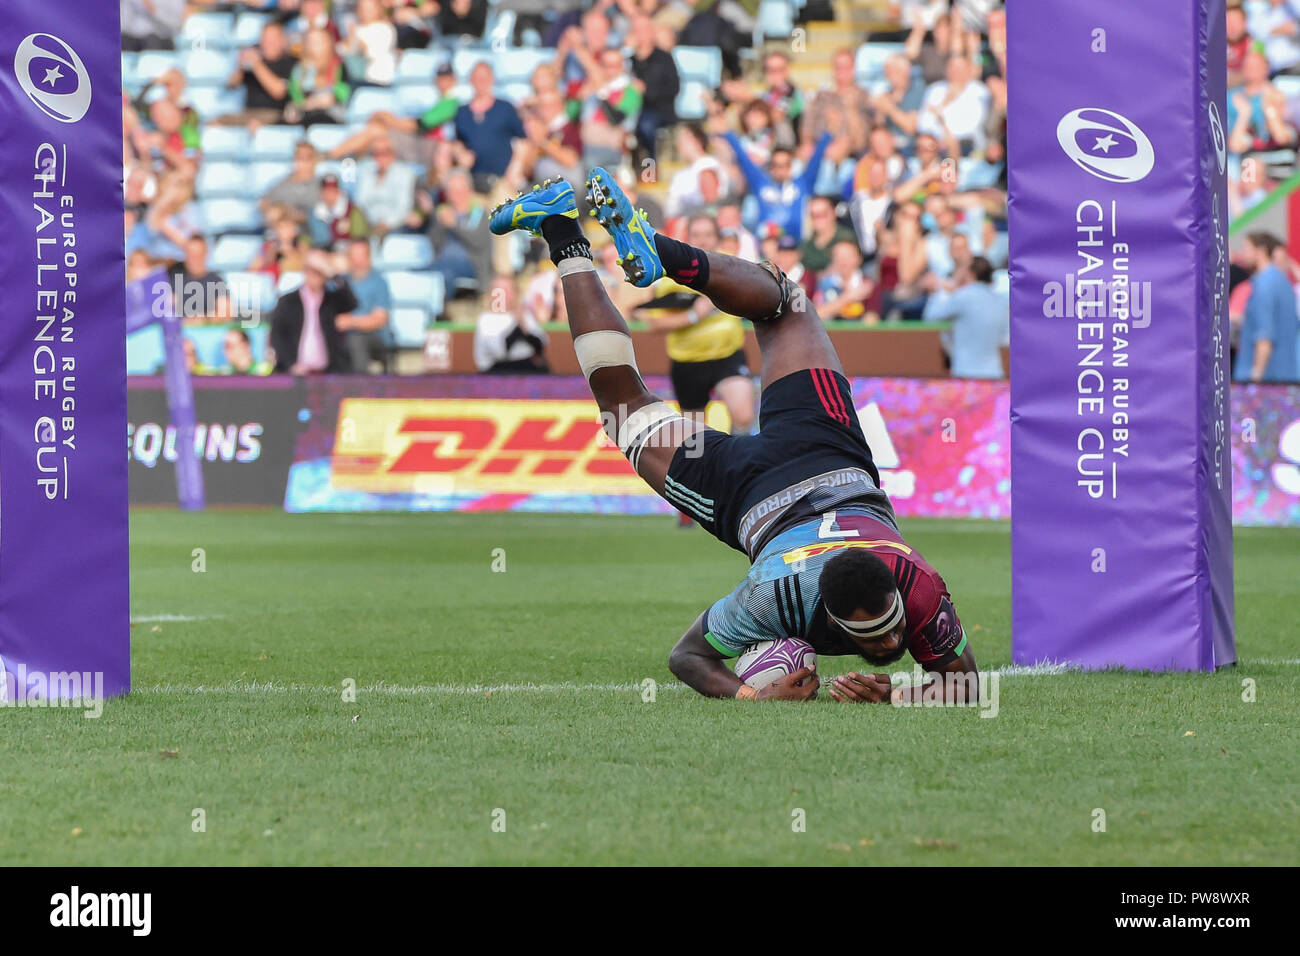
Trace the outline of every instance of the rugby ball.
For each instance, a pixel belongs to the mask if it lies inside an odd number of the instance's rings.
[[[736,660],[735,673],[745,683],[757,690],[764,687],[783,676],[805,667],[816,665],[817,655],[809,643],[797,638],[787,638],[779,640],[760,642],[751,646]]]

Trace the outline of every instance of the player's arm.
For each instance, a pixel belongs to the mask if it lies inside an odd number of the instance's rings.
[[[674,676],[704,696],[719,698],[734,698],[740,696],[745,685],[725,664],[726,657],[704,636],[707,613],[700,615],[673,648],[669,660],[669,667]],[[777,680],[751,695],[758,699],[777,699],[806,700],[814,697],[819,681],[810,668],[803,668]],[[798,686],[799,681],[805,681],[804,686]]]

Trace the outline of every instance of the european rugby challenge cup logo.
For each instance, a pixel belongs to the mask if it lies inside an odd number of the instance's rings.
[[[1057,135],[1060,146],[1075,163],[1093,176],[1113,183],[1134,183],[1146,177],[1154,167],[1155,157],[1154,149],[1148,137],[1136,124],[1118,113],[1098,108],[1081,108],[1067,114],[1058,122]]]
[[[1212,140],[1216,158],[1218,171],[1221,176],[1225,173],[1227,152],[1223,125],[1217,105],[1214,101],[1210,101],[1208,107],[1208,115]]]
[[[37,107],[48,116],[62,123],[75,123],[84,117],[90,106],[92,89],[89,76],[84,64],[76,52],[60,38],[47,33],[35,33],[26,37],[18,46],[14,59],[14,69],[19,85]]]

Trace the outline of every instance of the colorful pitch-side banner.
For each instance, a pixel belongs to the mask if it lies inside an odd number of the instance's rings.
[[[638,481],[600,433],[585,382],[578,378],[451,376],[416,379],[363,377],[273,378],[198,378],[196,396],[200,422],[194,448],[203,461],[210,500],[231,504],[283,503],[288,510],[493,510],[667,513],[669,508]],[[962,380],[853,379],[854,405],[896,509],[901,516],[1006,518],[1010,516],[1009,393],[1006,382]],[[1241,524],[1300,526],[1300,386],[1238,385],[1231,388],[1234,520]],[[131,379],[131,420],[127,436],[132,460],[132,501],[157,504],[175,501],[170,469],[178,454],[159,379]],[[649,386],[663,394],[668,383],[652,377]]]
[[[1228,370],[1224,0],[1092,0],[1086,4],[1015,1],[1008,6],[1008,110],[1012,288],[1011,409],[1013,500],[1013,652],[1016,662],[1066,661],[1090,667],[1209,669],[1234,661]]]
[[[0,52],[0,233],[5,243],[0,262],[0,297],[6,306],[0,341],[0,656],[3,660],[0,694],[10,706],[34,698],[81,697],[125,692],[129,685],[129,621],[125,367],[121,163],[120,61],[118,4],[68,0],[5,3]]]

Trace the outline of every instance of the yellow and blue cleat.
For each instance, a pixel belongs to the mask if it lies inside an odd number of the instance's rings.
[[[639,287],[648,287],[666,274],[655,245],[655,231],[649,224],[643,211],[633,209],[630,202],[613,177],[603,167],[594,167],[586,183],[588,200],[592,214],[613,240],[628,281]]]
[[[548,179],[511,199],[500,204],[493,209],[489,224],[490,231],[496,235],[505,235],[515,230],[522,230],[539,237],[542,221],[548,217],[558,215],[577,220],[578,216],[575,195],[571,185],[563,179]]]

